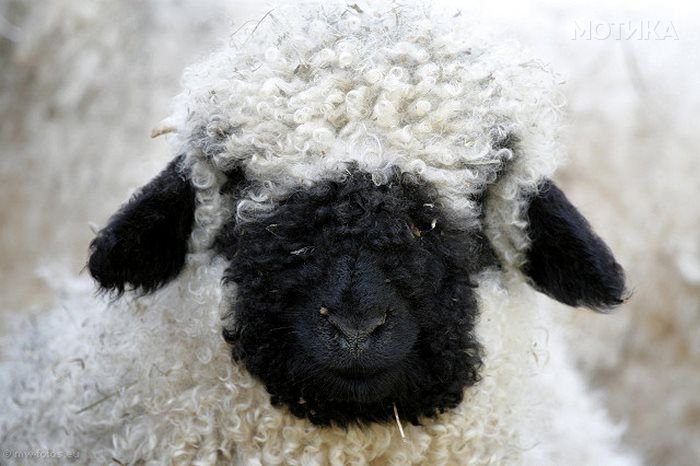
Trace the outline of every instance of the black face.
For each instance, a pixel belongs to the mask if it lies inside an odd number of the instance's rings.
[[[265,384],[274,404],[286,404],[295,415],[308,418],[316,424],[386,421],[392,418],[394,403],[401,417],[417,423],[420,416],[430,416],[460,404],[464,388],[476,382],[481,361],[479,345],[473,333],[477,309],[470,277],[494,261],[481,233],[458,228],[442,215],[438,193],[414,177],[396,174],[388,185],[376,187],[368,174],[356,172],[343,182],[325,182],[291,196],[270,216],[258,222],[226,225],[215,246],[230,262],[223,280],[236,283],[238,291],[224,335],[232,347],[234,357]]]

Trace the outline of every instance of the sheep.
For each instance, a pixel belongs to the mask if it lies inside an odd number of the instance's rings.
[[[35,322],[27,322],[4,352],[3,376],[2,443],[10,452],[39,447],[76,451],[85,463],[112,461],[118,464],[196,463],[279,464],[502,464],[525,463],[636,464],[636,458],[618,445],[620,429],[612,425],[567,358],[564,345],[529,285],[566,304],[606,310],[625,299],[624,274],[607,247],[549,178],[561,155],[556,140],[560,105],[550,70],[512,45],[494,45],[471,27],[452,35],[453,19],[442,19],[418,6],[377,14],[368,5],[357,5],[272,12],[232,37],[232,43],[186,73],[183,92],[175,101],[173,114],[156,132],[169,134],[175,158],[114,215],[91,243],[88,269],[102,289],[115,297],[104,310],[84,279],[66,283],[64,305]]]

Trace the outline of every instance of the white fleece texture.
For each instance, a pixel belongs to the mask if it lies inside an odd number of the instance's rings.
[[[166,122],[177,133],[170,139],[175,153],[187,153],[198,192],[197,228],[193,243],[194,250],[206,249],[224,220],[234,214],[223,209],[218,189],[225,178],[220,173],[237,168],[244,170],[247,179],[261,183],[237,206],[238,221],[248,221],[270,211],[292,191],[323,179],[342,179],[352,164],[371,173],[377,186],[387,182],[390,166],[421,175],[441,192],[443,202],[457,219],[467,224],[479,222],[480,207],[473,199],[490,185],[486,229],[506,264],[520,265],[527,242],[522,217],[523,198],[534,191],[541,178],[550,175],[561,157],[557,137],[562,99],[555,87],[555,77],[545,66],[515,44],[493,42],[480,26],[455,16],[435,13],[422,3],[403,6],[379,2],[379,7],[341,5],[282,8],[272,10],[259,21],[244,24],[222,48],[184,74],[184,91],[175,101],[173,114]],[[508,148],[498,144],[509,136],[517,141]]]

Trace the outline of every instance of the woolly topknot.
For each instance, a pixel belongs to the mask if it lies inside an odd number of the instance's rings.
[[[271,10],[258,21],[245,22],[219,51],[185,73],[183,93],[176,99],[170,123],[177,130],[172,142],[178,153],[186,152],[198,198],[193,250],[207,249],[222,223],[234,213],[224,210],[219,191],[226,171],[244,170],[247,179],[258,183],[237,206],[238,221],[250,221],[270,211],[292,191],[324,179],[342,180],[350,164],[370,173],[377,186],[387,182],[391,165],[420,175],[440,190],[453,216],[468,224],[479,224],[482,212],[478,200],[485,189],[490,187],[485,228],[506,264],[518,262],[518,252],[528,246],[522,219],[522,200],[535,190],[538,182],[554,170],[558,152],[555,133],[561,101],[553,86],[555,80],[547,68],[512,43],[495,44],[478,27],[457,16],[443,16],[431,12],[427,6],[398,4],[375,6],[342,4],[333,6],[304,5]]]

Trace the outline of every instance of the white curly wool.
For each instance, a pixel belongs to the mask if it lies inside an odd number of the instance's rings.
[[[240,166],[248,179],[262,184],[237,205],[238,221],[246,221],[272,209],[292,191],[323,179],[342,179],[351,165],[372,173],[376,185],[386,183],[391,166],[419,174],[438,188],[451,212],[463,222],[478,222],[479,208],[473,199],[500,176],[499,182],[490,188],[487,230],[506,263],[520,263],[518,252],[527,246],[521,215],[522,199],[531,194],[542,177],[549,176],[561,157],[556,135],[562,101],[554,86],[555,80],[548,68],[512,43],[494,43],[478,25],[432,12],[423,4],[390,7],[339,6],[279,8],[237,30],[225,47],[185,72],[183,93],[175,100],[174,111],[168,122],[177,133],[171,140],[175,152],[188,154],[193,173],[193,183],[200,189],[194,249],[206,249],[223,220],[232,213],[222,208],[218,190],[224,179],[220,174]]]
[[[285,408],[273,407],[263,386],[230,360],[228,347],[220,337],[220,265],[189,265],[180,280],[153,296],[105,305],[91,296],[92,285],[86,278],[58,284],[64,291],[61,305],[36,321],[28,321],[3,344],[5,359],[0,367],[1,390],[0,415],[3,448],[24,451],[43,448],[80,452],[80,464],[107,464],[113,458],[123,464],[309,464],[416,464],[445,465],[450,464],[623,465],[636,464],[634,458],[615,449],[621,429],[611,424],[595,397],[589,393],[566,356],[566,350],[551,322],[524,284],[502,283],[500,274],[482,275],[478,291],[482,314],[477,330],[487,351],[480,384],[468,389],[460,407],[420,426],[404,424],[405,440],[396,424],[341,428],[319,428],[290,414]]]

